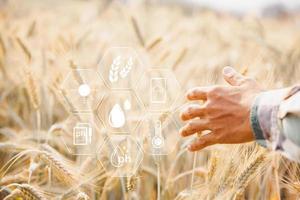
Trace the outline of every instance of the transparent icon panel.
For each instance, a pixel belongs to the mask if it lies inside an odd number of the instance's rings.
[[[143,152],[141,147],[137,140],[132,137],[128,135],[112,135],[104,143],[99,150],[97,155],[98,159],[106,170],[107,172],[111,172],[112,176],[119,177],[127,177],[131,176],[135,174],[143,158]]]
[[[108,130],[112,132],[133,132],[142,118],[143,114],[143,105],[137,97],[134,92],[121,90],[119,91],[114,90],[108,93],[103,99],[100,105],[96,111],[98,116],[104,123]]]
[[[61,87],[61,91],[64,97],[72,112],[85,112],[94,110],[100,102],[102,98],[101,88],[103,88],[103,81],[95,70],[89,69],[73,69],[66,77]]]
[[[142,77],[136,88],[136,91],[138,95],[142,100],[146,107],[147,108],[152,111],[158,111],[169,110],[177,99],[181,91],[181,87],[177,81],[175,76],[171,70],[160,70],[156,69],[154,70],[150,70],[145,73]]]
[[[140,59],[134,50],[130,48],[126,47],[115,47],[107,50],[104,55],[99,65],[99,69],[100,73],[108,87],[112,89],[128,89],[133,88],[136,83],[137,83],[138,79],[142,74],[145,70],[143,65]]]
[[[180,138],[178,132],[178,127],[175,121],[173,120],[172,116],[168,116],[165,114],[150,113],[146,117],[142,122],[138,128],[137,133],[144,134],[143,143],[144,151],[152,155],[165,155],[169,154],[173,151],[177,144]]]
[[[70,154],[77,155],[90,155],[95,154],[97,149],[96,148],[101,140],[101,138],[99,134],[98,128],[96,127],[93,115],[89,114],[73,114],[65,121],[64,126],[64,131],[62,135],[60,135],[60,139],[64,144],[66,149]]]

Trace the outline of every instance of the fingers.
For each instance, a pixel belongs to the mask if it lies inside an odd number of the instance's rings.
[[[197,151],[202,149],[208,146],[209,146],[213,145],[217,143],[217,138],[215,133],[212,132],[202,136],[194,142],[193,143],[189,145],[188,150],[194,152],[192,151]]]
[[[223,72],[223,76],[224,78],[230,85],[235,86],[239,86],[246,82],[247,80],[247,78],[239,73],[231,67],[227,67],[229,66],[225,67],[224,66]]]
[[[195,87],[188,91],[186,95],[188,100],[207,100],[207,93],[209,89],[209,87]]]
[[[205,106],[203,106],[196,104],[192,104],[187,107],[181,112],[180,116],[183,121],[189,120],[197,117],[203,117],[205,114]]]
[[[196,119],[192,121],[191,121],[183,127],[180,130],[180,134],[185,137],[188,136],[189,136],[195,133],[204,131],[209,129],[208,125],[208,121],[203,119]]]

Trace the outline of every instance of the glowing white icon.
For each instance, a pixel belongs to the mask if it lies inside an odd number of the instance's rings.
[[[161,121],[159,120],[158,119],[155,123],[155,134],[152,139],[151,144],[152,142],[152,147],[158,149],[163,147],[164,143],[164,138],[162,136],[162,132]]]
[[[112,108],[109,114],[109,123],[111,127],[116,128],[120,128],[124,126],[126,121],[125,116],[125,114],[122,108],[119,104],[115,104]]]
[[[89,85],[87,84],[81,84],[78,89],[78,92],[81,97],[86,97],[90,94],[91,90]]]
[[[91,144],[92,136],[92,129],[90,124],[88,123],[77,123],[75,127],[73,129],[73,145],[87,145]]]
[[[131,57],[128,58],[124,66],[125,67],[121,67],[122,63],[124,62],[121,56],[117,56],[117,57],[113,59],[109,72],[109,81],[112,83],[117,82],[120,78],[124,79],[127,77],[131,70],[133,65],[133,58]]]
[[[119,74],[122,79],[123,77],[123,79],[127,77],[132,68],[133,64],[133,58],[131,57],[129,57],[124,67],[121,69]]]
[[[151,94],[150,95],[151,99],[151,103],[166,103],[167,97],[167,82],[166,78],[152,78],[151,81],[151,91],[150,89]]]
[[[122,148],[118,146],[117,145],[114,149],[113,153],[111,155],[110,160],[112,165],[117,168],[123,167],[125,165],[131,163],[131,158],[128,154],[128,151],[126,147]]]
[[[126,110],[130,110],[131,108],[131,102],[127,99],[126,99],[123,104],[124,109]]]

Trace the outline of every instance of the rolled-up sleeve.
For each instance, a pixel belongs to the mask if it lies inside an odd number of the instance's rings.
[[[288,89],[275,90],[261,93],[256,98],[251,109],[251,117],[250,115],[252,129],[256,139],[259,144],[265,147],[282,152],[283,155],[295,161],[300,162],[300,86],[296,86]]]

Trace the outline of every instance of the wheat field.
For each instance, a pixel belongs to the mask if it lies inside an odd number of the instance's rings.
[[[0,199],[22,199],[26,200],[55,199],[91,200],[96,199],[247,199],[268,199],[272,200],[300,198],[300,170],[299,165],[284,158],[276,152],[269,151],[253,143],[237,145],[215,145],[196,153],[191,153],[186,150],[187,145],[195,138],[180,138],[178,128],[183,125],[178,116],[181,108],[188,103],[184,97],[186,90],[194,86],[202,86],[216,84],[225,84],[221,75],[222,67],[231,65],[245,75],[256,78],[265,89],[279,88],[297,83],[300,78],[300,15],[290,15],[273,18],[260,18],[253,15],[235,16],[225,13],[216,13],[207,9],[199,9],[170,4],[160,4],[156,2],[99,1],[93,0],[38,1],[0,0],[0,156]],[[147,131],[149,127],[143,126],[143,120],[147,112],[147,103],[141,106],[133,105],[135,111],[129,121],[129,131],[132,138],[141,144],[143,159],[135,172],[128,177],[115,177],[115,170],[105,167],[108,158],[109,148],[100,148],[107,139],[116,135],[108,129],[101,117],[118,97],[119,92],[113,93],[101,78],[93,80],[94,97],[101,99],[101,105],[97,101],[90,102],[91,113],[85,116],[73,111],[79,108],[73,98],[67,95],[68,90],[63,86],[64,80],[69,76],[80,80],[80,70],[93,70],[100,73],[105,55],[113,47],[129,47],[134,50],[144,71],[154,68],[159,68],[171,72],[178,81],[179,87],[168,88],[168,99],[178,95],[173,104],[157,114],[161,124],[166,124],[168,141],[167,147],[171,149],[166,155],[151,155],[148,151]],[[85,149],[72,146],[72,130],[70,126],[79,119],[84,120],[92,119],[95,130],[93,141],[93,149]],[[141,87],[129,91],[143,101],[149,86],[143,83],[142,75],[134,73],[129,88]],[[136,148],[133,153],[138,157],[140,149]],[[89,155],[74,154],[74,152],[85,153],[92,151]]]

